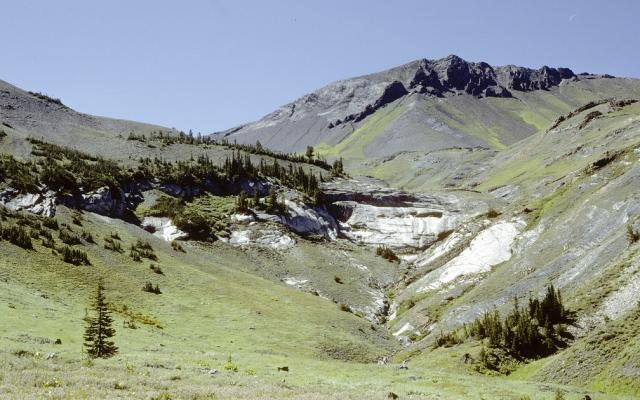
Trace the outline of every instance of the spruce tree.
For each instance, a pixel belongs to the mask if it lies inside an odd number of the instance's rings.
[[[269,190],[268,196],[267,199],[267,207],[268,211],[272,212],[276,210],[278,208],[277,199],[277,194],[276,190],[274,186],[271,186]]]
[[[86,325],[84,337],[85,343],[84,345],[90,357],[95,358],[108,358],[116,354],[118,350],[113,341],[109,340],[115,335],[115,330],[112,326],[113,320],[110,314],[104,293],[104,287],[101,280],[98,284],[96,293],[92,305],[94,316],[87,315],[84,319]]]
[[[310,162],[313,158],[314,154],[314,150],[313,146],[307,146],[306,151],[306,156],[309,160]]]

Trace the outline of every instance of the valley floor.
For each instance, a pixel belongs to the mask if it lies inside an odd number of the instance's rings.
[[[239,271],[242,260],[224,252],[224,245],[214,252],[185,243],[186,254],[174,252],[169,245],[138,228],[117,220],[106,222],[104,218],[86,212],[83,217],[82,228],[91,230],[98,244],[85,246],[92,262],[92,266],[74,266],[63,262],[35,243],[35,250],[24,250],[5,241],[0,242],[0,399],[90,399],[103,398],[160,399],[254,399],[292,398],[299,399],[386,399],[394,393],[402,399],[521,399],[552,399],[559,388],[567,399],[580,399],[588,392],[593,399],[624,399],[629,397],[600,394],[574,387],[558,386],[504,377],[492,377],[476,373],[459,358],[463,352],[477,353],[478,349],[469,344],[427,352],[410,359],[405,370],[398,367],[406,356],[384,328],[341,310],[332,301]],[[104,277],[108,299],[118,311],[114,316],[119,355],[107,360],[88,361],[82,352],[83,319],[98,277]],[[125,254],[116,254],[102,248],[102,237],[116,232],[125,244],[138,237],[149,240],[158,255],[163,275],[153,274],[146,263],[130,262]],[[163,294],[155,295],[139,290],[145,280],[159,284]],[[377,359],[393,354],[388,365],[377,365]],[[70,222],[70,216],[61,211],[60,220]]]

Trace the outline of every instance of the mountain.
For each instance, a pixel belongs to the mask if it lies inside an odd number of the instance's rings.
[[[6,398],[280,398],[550,398],[554,397],[632,399],[640,395],[640,306],[637,295],[640,284],[640,81],[578,73],[560,68],[493,67],[450,56],[440,60],[419,60],[387,71],[334,83],[286,106],[259,121],[204,138],[159,126],[86,115],[66,107],[62,101],[0,82],[0,333],[1,397]],[[120,352],[114,358],[93,360],[81,351],[85,317],[98,281],[104,281]],[[300,155],[311,144],[319,157]]]
[[[452,55],[439,60],[419,60],[378,73],[336,82],[283,106],[258,121],[221,132],[216,135],[240,143],[258,142],[272,149],[289,152],[303,152],[308,145],[314,146],[318,153],[329,158],[343,157],[352,172],[382,179],[390,185],[418,191],[434,184],[440,186],[448,184],[466,171],[465,167],[529,136],[551,124],[558,116],[590,101],[614,97],[640,97],[640,80],[615,77],[609,75],[577,74],[568,69],[543,67],[536,70],[515,66],[493,67],[484,62],[472,63]],[[425,173],[416,172],[415,165],[420,165]],[[446,163],[448,168],[439,168]]]

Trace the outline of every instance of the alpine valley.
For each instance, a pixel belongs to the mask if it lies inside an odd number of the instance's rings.
[[[381,72],[335,82],[283,106],[258,121],[204,136],[159,126],[94,116],[74,111],[58,99],[0,82],[0,399],[144,398],[149,399],[388,399],[633,399],[640,391],[640,80],[547,67],[494,66],[450,56],[436,60],[421,59]],[[107,358],[82,347],[100,282],[118,351]]]

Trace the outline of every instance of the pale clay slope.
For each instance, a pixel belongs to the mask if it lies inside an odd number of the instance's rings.
[[[438,289],[459,279],[471,278],[475,275],[488,272],[494,266],[510,259],[512,254],[512,244],[525,225],[523,221],[517,220],[513,222],[500,222],[491,226],[478,234],[461,254],[438,269],[429,273],[419,280],[417,292],[420,293]]]

